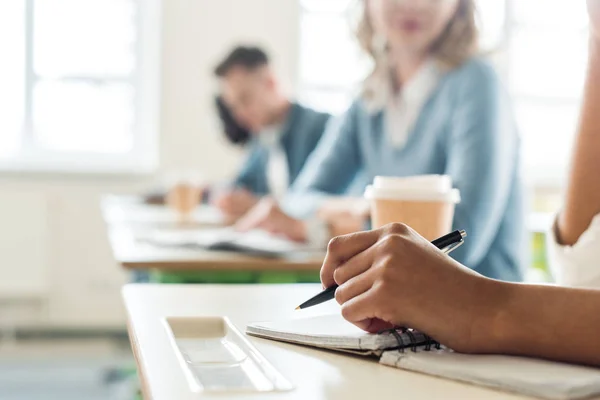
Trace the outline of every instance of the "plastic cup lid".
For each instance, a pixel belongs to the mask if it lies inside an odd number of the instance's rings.
[[[397,200],[418,201],[460,203],[460,193],[458,189],[453,189],[451,177],[444,175],[429,175],[425,176],[421,176],[401,178],[393,177],[376,177],[373,184],[367,187],[365,194],[366,199],[380,199]]]

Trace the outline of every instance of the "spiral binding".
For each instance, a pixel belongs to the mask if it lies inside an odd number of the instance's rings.
[[[427,335],[425,335],[425,342],[418,342],[414,334],[416,332],[411,329],[400,327],[384,330],[378,333],[383,334],[387,333],[392,335],[398,343],[398,347],[388,350],[397,350],[404,352],[405,349],[410,348],[412,352],[417,352],[418,349],[421,348],[425,351],[431,351],[432,347],[435,347],[435,349],[440,350],[442,345]],[[409,337],[408,343],[402,335],[403,334]]]

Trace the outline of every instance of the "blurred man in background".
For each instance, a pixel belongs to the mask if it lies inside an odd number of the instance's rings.
[[[232,220],[240,217],[256,204],[261,197],[268,195],[278,198],[292,185],[302,169],[306,161],[319,142],[328,122],[330,115],[301,106],[287,96],[279,79],[271,66],[269,58],[264,51],[256,47],[236,47],[215,69],[215,74],[220,81],[221,95],[218,100],[220,116],[224,123],[226,132],[247,132],[249,136],[249,155],[241,170],[230,188],[216,195],[212,202]],[[230,126],[237,123],[238,127]]]

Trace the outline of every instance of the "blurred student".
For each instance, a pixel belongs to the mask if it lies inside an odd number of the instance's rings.
[[[527,285],[492,280],[476,273],[443,254],[409,228],[401,225],[391,225],[381,230],[344,236],[332,241],[321,273],[322,284],[327,287],[337,282],[336,300],[342,305],[342,314],[347,320],[368,331],[375,332],[393,326],[408,326],[422,331],[455,350],[468,353],[522,355],[562,361],[600,366],[600,290],[582,289],[544,285]],[[557,239],[565,244],[582,244],[563,259],[567,267],[588,271],[590,277],[600,269],[600,241],[597,224],[600,207],[600,182],[596,174],[600,169],[600,116],[597,112],[600,96],[600,0],[587,0],[593,27],[590,43],[590,59],[583,106],[566,204],[557,222]]]
[[[221,117],[225,123],[226,133],[232,140],[243,140],[250,133],[250,154],[230,189],[218,194],[214,202],[224,213],[233,218],[239,217],[255,205],[262,196],[269,195],[282,196],[296,179],[309,156],[317,145],[324,131],[330,115],[307,108],[288,98],[279,79],[276,75],[265,52],[257,47],[237,47],[215,68],[215,75],[220,79],[221,95],[218,105]]]
[[[471,243],[454,253],[458,260],[486,276],[513,281],[521,280],[525,239],[524,216],[524,194],[519,175],[519,139],[507,97],[493,68],[477,56],[477,33],[474,0],[419,1],[364,0],[364,18],[358,30],[358,40],[375,62],[374,72],[365,82],[363,94],[350,108],[340,129],[329,132],[311,158],[301,176],[293,186],[292,193],[282,205],[288,215],[275,205],[260,205],[240,222],[240,230],[261,227],[301,241],[311,239],[314,214],[333,196],[342,194],[354,175],[362,170],[372,179],[377,175],[402,176],[429,174],[446,174],[451,176],[463,199],[456,209],[454,226],[468,232]]]

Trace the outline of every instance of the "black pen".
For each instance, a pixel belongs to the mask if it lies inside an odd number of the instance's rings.
[[[435,240],[430,242],[445,253],[448,254],[464,243],[464,239],[467,235],[464,230],[458,230]],[[296,310],[305,309],[334,299],[336,290],[339,285],[333,285],[297,307]]]

